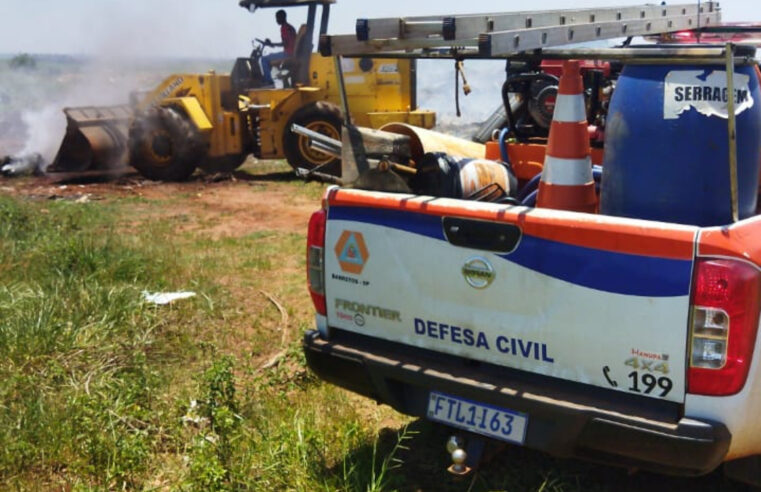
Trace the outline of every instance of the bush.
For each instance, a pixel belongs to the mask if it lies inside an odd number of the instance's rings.
[[[37,64],[36,60],[32,55],[25,53],[14,56],[9,62],[10,68],[15,70],[24,69],[31,70],[36,68]]]

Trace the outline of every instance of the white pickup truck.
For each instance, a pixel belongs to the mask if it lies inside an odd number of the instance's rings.
[[[761,486],[761,337],[757,337],[761,294],[761,217],[752,217],[725,227],[701,227],[528,207],[331,187],[310,222],[307,248],[309,286],[316,310],[316,329],[305,334],[304,347],[309,367],[323,379],[388,405],[406,414],[426,418],[471,433],[564,456],[672,474],[701,475],[726,462],[729,476]]]

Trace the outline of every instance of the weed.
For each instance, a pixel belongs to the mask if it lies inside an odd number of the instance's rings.
[[[207,490],[225,490],[230,488],[230,471],[233,453],[233,443],[242,420],[238,413],[238,405],[233,374],[234,358],[227,356],[214,361],[201,377],[199,382],[204,396],[193,409],[198,416],[197,421],[207,424],[196,437],[191,451],[190,462],[190,473],[188,484],[192,489]]]
[[[403,461],[398,457],[398,452],[410,449],[404,443],[412,438],[416,432],[410,430],[405,424],[396,436],[396,442],[388,454],[377,465],[378,455],[378,448],[379,442],[377,438],[373,443],[371,464],[372,466],[368,481],[363,488],[370,492],[380,492],[386,489],[391,481],[390,472],[397,470],[403,465]],[[363,477],[354,477],[349,474],[348,481],[355,484],[359,481],[361,482]],[[349,468],[356,471],[356,467]]]

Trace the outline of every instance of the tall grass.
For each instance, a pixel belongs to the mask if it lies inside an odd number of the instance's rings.
[[[191,490],[381,490],[388,481],[391,464],[383,448],[373,449],[374,433],[341,390],[322,384],[307,372],[299,342],[300,332],[309,325],[299,314],[305,304],[303,288],[303,237],[291,233],[261,232],[237,238],[178,237],[170,222],[144,222],[134,233],[124,234],[119,224],[135,219],[117,204],[38,203],[0,197],[0,443],[0,487],[112,489],[165,488]],[[195,299],[172,307],[155,307],[142,301],[141,291],[179,288],[193,284],[201,294]],[[283,298],[293,319],[291,328],[277,326],[281,316],[259,292],[265,289]],[[259,357],[273,353],[285,328],[293,331],[281,361],[264,371]]]
[[[158,334],[165,326],[155,309],[141,301],[141,290],[163,288],[180,268],[171,251],[161,251],[146,244],[135,245],[112,230],[112,215],[102,208],[54,203],[47,208],[0,197],[0,443],[0,480],[34,474],[54,476],[59,473],[110,488],[137,484],[151,454],[162,447],[160,416],[168,411],[165,404],[155,398],[155,389],[164,383],[161,368],[164,362],[157,357],[169,348]]]

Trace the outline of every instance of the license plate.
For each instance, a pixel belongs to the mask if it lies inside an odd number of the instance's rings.
[[[437,392],[430,392],[427,415],[429,419],[479,434],[514,443],[523,444],[525,436],[528,419],[527,415],[507,409],[500,408]]]

